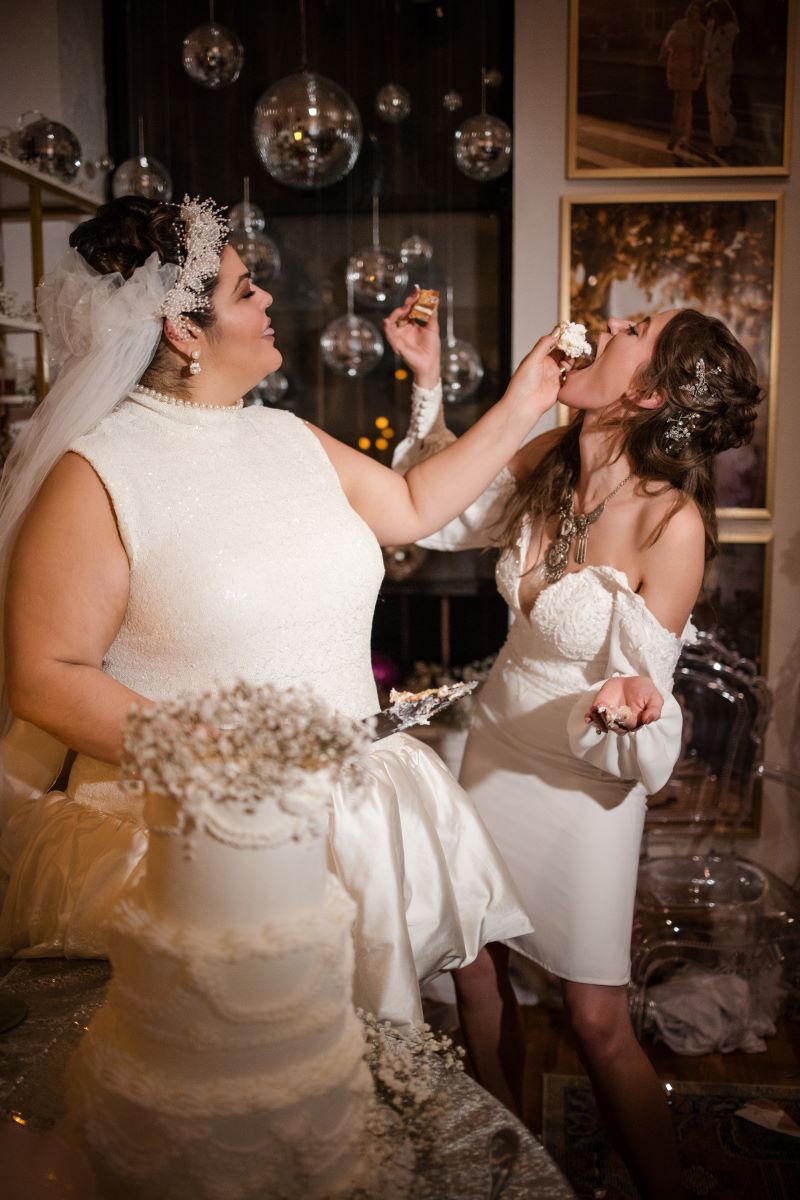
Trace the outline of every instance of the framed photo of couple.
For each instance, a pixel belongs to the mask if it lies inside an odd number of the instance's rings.
[[[585,324],[589,332],[605,330],[609,316],[638,320],[657,310],[694,307],[723,321],[751,354],[757,367],[763,397],[751,444],[726,451],[717,458],[716,485],[720,517],[769,519],[772,508],[782,196],[777,192],[747,192],[735,195],[694,192],[690,194],[600,195],[586,193],[562,199],[561,317]]]
[[[570,80],[569,84],[567,175],[571,178],[736,175],[788,175],[793,55],[797,23],[798,0],[570,0]]]

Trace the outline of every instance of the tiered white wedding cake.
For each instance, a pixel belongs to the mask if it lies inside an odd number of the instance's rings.
[[[129,766],[144,786],[150,839],[144,879],[115,909],[109,939],[113,976],[108,998],[82,1042],[73,1069],[72,1108],[110,1195],[178,1200],[300,1199],[338,1196],[353,1188],[372,1083],[364,1058],[364,1032],[351,1004],[353,904],[326,867],[325,836],[332,779],[367,744],[367,733],[306,695],[241,684],[211,696],[156,707],[131,716],[125,735]]]

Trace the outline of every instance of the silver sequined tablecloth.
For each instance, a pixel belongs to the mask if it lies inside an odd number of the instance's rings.
[[[103,1001],[110,970],[106,961],[42,959],[8,964],[0,983],[0,996],[15,995],[27,1003],[28,1018],[14,1030],[0,1035],[0,1121],[21,1120],[33,1131],[48,1131],[64,1114],[64,1084],[70,1056],[94,1013]],[[503,1194],[503,1200],[570,1200],[574,1194],[541,1144],[498,1103],[466,1075],[447,1072],[435,1151],[428,1160],[423,1176],[419,1178],[412,1200],[487,1200],[489,1186],[488,1145],[492,1133],[503,1127],[513,1127],[520,1138],[520,1156]]]

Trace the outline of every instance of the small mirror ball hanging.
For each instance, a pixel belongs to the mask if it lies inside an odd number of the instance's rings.
[[[444,400],[451,403],[456,403],[466,400],[478,390],[484,374],[484,368],[479,354],[471,344],[458,338],[447,337],[442,344],[441,357],[441,371]]]
[[[509,126],[499,118],[484,112],[467,119],[456,131],[454,141],[454,151],[456,166],[466,176],[477,181],[496,180],[510,168],[512,148],[512,135]]]
[[[219,89],[229,86],[239,78],[244,63],[244,47],[235,32],[212,21],[193,29],[184,39],[182,45],[182,62],[187,75],[195,82],[210,89]]]
[[[373,324],[360,316],[349,313],[331,321],[320,336],[321,353],[326,364],[333,372],[353,378],[362,377],[374,368],[380,360],[384,351],[382,336]]]
[[[381,88],[376,95],[375,106],[377,115],[383,120],[391,124],[400,124],[409,116],[412,107],[410,94],[404,86],[394,83],[388,83]]]
[[[355,164],[362,142],[362,124],[358,109],[349,95],[335,82],[308,70],[280,79],[267,89],[256,104],[253,116],[253,137],[256,150],[267,172],[277,181],[294,188],[309,190],[330,186],[345,177]]]

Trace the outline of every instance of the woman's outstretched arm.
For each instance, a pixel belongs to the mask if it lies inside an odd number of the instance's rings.
[[[347,498],[383,544],[410,543],[428,535],[465,510],[484,490],[511,459],[541,416],[555,403],[559,387],[559,367],[552,355],[558,336],[557,331],[540,339],[515,373],[504,396],[463,436],[429,459],[417,464],[404,477],[313,427],[337,471]]]

